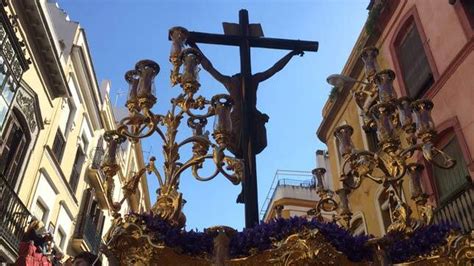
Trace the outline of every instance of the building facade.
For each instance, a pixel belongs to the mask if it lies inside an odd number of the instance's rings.
[[[0,262],[13,263],[18,256],[18,246],[28,222],[34,217],[42,221],[46,228],[54,235],[55,249],[71,257],[83,251],[98,252],[102,236],[110,222],[110,203],[104,204],[100,199],[100,188],[93,178],[102,178],[98,166],[103,145],[102,134],[107,130],[114,128],[115,122],[108,94],[103,96],[97,82],[85,33],[78,23],[70,20],[65,12],[53,1],[4,1],[1,8],[0,43],[2,48],[0,53],[2,93],[0,101],[0,199]],[[124,146],[120,154],[124,173],[118,180],[115,192],[119,194],[122,186],[129,174],[144,165],[140,144]],[[134,211],[145,210],[150,207],[146,178],[143,178],[139,193],[126,200],[124,207]],[[107,93],[111,90],[103,88]]]
[[[469,113],[474,107],[474,91],[472,87],[474,77],[471,73],[474,68],[474,56],[472,52],[474,48],[474,1],[447,1],[399,0],[401,1],[370,1],[368,19],[341,74],[360,80],[364,79],[363,63],[359,56],[364,47],[374,46],[379,49],[378,61],[381,69],[389,68],[395,70],[396,78],[394,84],[398,96],[407,96],[413,99],[428,98],[434,102],[432,116],[438,132],[436,146],[456,159],[457,163],[453,169],[444,170],[431,166],[423,161],[422,156],[417,157],[418,162],[426,164],[423,176],[423,190],[430,196],[429,200],[434,207],[434,222],[457,222],[465,233],[474,229],[474,214],[472,207],[474,200],[473,178],[474,126],[474,117]],[[359,83],[350,83],[335,92],[325,105],[323,112],[323,120],[317,131],[318,138],[327,144],[331,161],[330,165],[336,188],[340,188],[339,178],[341,173],[341,157],[337,148],[338,144],[334,134],[334,128],[347,123],[355,129],[352,138],[355,148],[374,151],[378,149],[378,142],[375,132],[363,129],[363,118],[351,92],[364,85]],[[360,188],[352,192],[349,197],[350,207],[353,213],[352,223],[362,223],[370,234],[383,235],[391,221],[390,213],[388,209],[388,193],[373,182],[365,181]],[[406,200],[416,216],[418,212],[414,203],[409,197],[409,185],[407,181],[403,185],[403,190]]]
[[[315,189],[314,182],[312,178],[311,172],[298,171],[278,170],[275,174],[271,187],[264,202],[260,213],[261,219],[266,222],[274,218],[289,218],[293,216],[307,216],[307,211],[316,206],[318,199]]]

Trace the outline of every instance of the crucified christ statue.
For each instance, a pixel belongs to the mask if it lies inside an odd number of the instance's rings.
[[[205,55],[201,52],[202,55],[201,66],[226,88],[234,102],[233,108],[231,114],[232,128],[233,134],[231,146],[227,148],[238,158],[242,158],[241,139],[242,122],[241,119],[241,110],[243,98],[241,90],[241,75],[240,73],[230,76],[224,75],[214,68],[212,64]],[[283,69],[294,55],[298,55],[303,56],[304,52],[295,50],[290,52],[282,58],[271,67],[265,71],[251,75],[251,84],[247,88],[253,91],[249,93],[256,93],[259,83],[268,79],[278,72]],[[255,136],[255,154],[258,154],[266,148],[267,144],[267,140],[265,124],[269,120],[269,116],[256,109],[256,102],[253,104],[255,121],[253,121],[256,129]],[[190,46],[199,50],[198,46],[194,43],[189,43]]]
[[[202,55],[201,66],[225,87],[233,100],[234,104],[231,112],[232,130],[232,141],[228,148],[237,158],[243,158],[241,138],[243,121],[241,121],[243,96],[242,91],[242,77],[240,73],[230,76],[224,75],[214,68],[212,64],[195,43],[187,43],[192,47],[198,49]],[[256,94],[259,83],[268,79],[284,68],[293,56],[298,55],[303,56],[303,51],[299,50],[293,50],[282,58],[271,67],[265,71],[251,75],[250,85],[246,88],[251,90],[248,93]],[[253,137],[255,146],[254,152],[257,154],[264,150],[267,145],[267,140],[265,124],[269,120],[269,116],[260,112],[256,107],[256,96],[255,98],[255,102],[251,104],[254,114],[254,121],[249,122],[254,124],[255,130]],[[242,187],[242,191],[237,198],[237,203],[245,203],[244,192],[244,187]]]

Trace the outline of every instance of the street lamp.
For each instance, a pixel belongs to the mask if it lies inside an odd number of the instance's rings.
[[[153,113],[151,109],[158,100],[155,89],[154,80],[160,69],[158,64],[151,60],[141,60],[136,64],[134,69],[126,72],[125,79],[129,85],[129,91],[126,106],[129,112],[128,116],[120,121],[116,130],[105,132],[105,139],[108,143],[107,152],[101,167],[106,176],[105,186],[108,201],[113,207],[115,217],[121,217],[118,213],[120,206],[127,195],[136,191],[138,187],[138,182],[146,172],[155,174],[159,182],[158,197],[151,211],[156,215],[173,225],[183,227],[185,223],[185,217],[181,210],[184,203],[184,199],[179,191],[180,175],[186,170],[190,169],[194,177],[200,181],[209,181],[216,177],[219,173],[223,175],[235,186],[243,180],[243,161],[225,154],[231,138],[232,128],[230,117],[233,102],[229,95],[219,94],[208,100],[202,96],[195,96],[201,86],[198,80],[199,65],[201,58],[200,52],[192,48],[183,49],[187,31],[180,27],[170,29],[170,35],[173,41],[169,60],[173,65],[170,78],[172,85],[180,84],[182,91],[179,95],[171,100],[171,109],[163,115]],[[125,196],[120,202],[113,202],[112,193],[114,184],[113,178],[120,169],[116,159],[118,146],[126,140],[135,143],[141,139],[152,136],[155,132],[163,143],[164,175],[155,166],[155,157],[151,158],[150,162],[127,182],[123,188]],[[191,136],[180,142],[176,139],[181,120],[187,116],[187,125],[193,132]],[[180,161],[180,149],[188,144],[192,145],[192,156],[185,161]],[[202,176],[200,170],[208,160],[214,164],[214,169],[209,176]],[[212,135],[214,142],[209,137],[209,133],[205,130],[207,123],[210,118],[214,118],[213,131]]]
[[[343,75],[339,74],[333,74],[327,77],[327,82],[331,85],[338,88],[343,88],[345,84],[356,83],[367,84],[365,85],[370,84],[364,81],[360,81],[348,76]]]
[[[455,164],[455,160],[436,147],[433,142],[437,134],[431,115],[433,104],[429,99],[412,100],[407,97],[398,98],[393,87],[393,82],[396,76],[391,69],[380,70],[376,59],[378,52],[377,48],[370,47],[363,50],[361,54],[365,70],[365,81],[359,81],[352,78],[340,75],[332,75],[328,77],[328,83],[334,86],[341,87],[347,82],[354,83],[361,83],[365,85],[352,90],[364,118],[364,128],[375,129],[381,148],[375,152],[357,149],[353,144],[352,139],[353,128],[349,125],[343,125],[336,128],[334,134],[338,141],[338,150],[342,157],[341,174],[342,189],[338,191],[340,202],[334,210],[340,209],[339,216],[345,220],[348,228],[351,217],[347,196],[351,191],[359,188],[363,179],[369,179],[387,188],[393,206],[390,210],[393,221],[389,227],[388,232],[396,231],[409,232],[413,229],[410,219],[411,210],[402,197],[401,186],[404,177],[408,175],[410,183],[411,197],[416,203],[420,211],[424,223],[429,224],[432,219],[431,207],[427,203],[427,196],[421,189],[421,173],[424,165],[408,162],[414,155],[416,151],[420,151],[426,161],[438,167],[446,169],[452,168]],[[322,181],[322,176],[325,172],[318,168],[314,171],[318,181]],[[320,188],[317,192],[325,197],[325,188]]]

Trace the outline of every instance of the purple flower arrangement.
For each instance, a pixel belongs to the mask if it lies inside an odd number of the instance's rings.
[[[272,248],[272,242],[282,240],[288,236],[306,229],[318,229],[335,248],[347,256],[349,260],[356,262],[372,259],[372,249],[366,242],[373,236],[354,236],[347,230],[334,223],[325,223],[314,220],[310,221],[302,217],[293,217],[289,219],[275,219],[267,223],[263,223],[234,234],[230,242],[230,254],[232,258],[249,256],[253,250],[264,251]],[[154,240],[175,249],[179,252],[193,256],[205,256],[212,253],[213,245],[213,235],[207,231],[201,232],[192,230],[188,231],[174,227],[159,218],[149,214],[139,214],[139,218],[145,225]],[[387,243],[386,249],[388,257],[395,263],[409,260],[420,255],[426,254],[445,243],[447,234],[455,227],[445,224],[421,227],[416,229],[410,237],[403,234],[394,233],[385,235],[383,243]]]
[[[453,230],[459,230],[458,225],[442,224],[435,224],[427,226],[421,227],[415,230],[412,235],[408,238],[402,234],[398,233],[388,234],[384,237],[389,245],[387,250],[387,254],[392,262],[397,263],[407,261],[415,258],[420,255],[427,254],[446,243],[446,236]]]

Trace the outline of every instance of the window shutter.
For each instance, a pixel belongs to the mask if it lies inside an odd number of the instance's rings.
[[[59,129],[58,129],[54,140],[52,150],[58,162],[61,162],[62,158],[65,148],[65,140],[62,134]]]
[[[27,144],[27,140],[25,135],[22,129],[16,120],[12,119],[10,123],[8,132],[6,138],[1,156],[2,160],[0,160],[0,175],[3,175],[8,181],[11,186],[14,187],[23,161],[24,155],[26,152]]]
[[[419,98],[423,92],[425,92],[433,83],[433,75],[418,31],[414,23],[413,24],[397,48],[398,59],[400,63],[401,70],[408,95],[413,98]]]
[[[15,134],[15,138],[13,143],[17,143],[16,151],[14,152],[13,153],[13,157],[11,161],[10,166],[7,172],[6,176],[12,178],[12,186],[14,182],[13,180],[16,180],[19,174],[20,169],[22,164],[23,158],[26,151],[26,138],[24,134],[21,130],[17,130]]]
[[[85,218],[87,217],[90,207],[92,200],[92,193],[90,189],[86,189],[83,194],[81,210],[79,213],[77,220],[78,222],[78,226],[76,226],[75,231],[75,235],[81,237],[83,231]]]
[[[75,192],[77,188],[80,177],[80,175],[85,158],[85,156],[80,147],[79,147],[76,153],[76,155],[73,167],[70,178],[69,183],[73,191]]]

